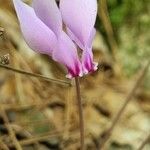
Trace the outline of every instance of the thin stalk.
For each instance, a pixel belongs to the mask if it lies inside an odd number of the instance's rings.
[[[58,79],[54,79],[52,78],[46,77],[42,75],[29,72],[28,72],[14,68],[4,65],[0,64],[0,68],[7,70],[12,71],[16,73],[17,73],[28,76],[35,77],[45,80],[51,82],[52,82],[59,84],[63,84],[70,85],[72,84],[67,81],[62,80]]]
[[[84,150],[84,122],[83,111],[81,99],[80,84],[78,76],[77,78],[76,76],[75,81],[76,86],[77,100],[78,104],[79,116],[80,132],[80,138],[81,146],[81,150]]]

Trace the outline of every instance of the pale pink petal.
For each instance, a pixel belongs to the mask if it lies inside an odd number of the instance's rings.
[[[98,65],[99,64],[93,61],[93,57],[92,48],[88,48],[84,50],[82,56],[82,61],[83,73],[86,74],[90,72],[92,72],[96,70],[97,70]]]
[[[56,37],[54,33],[37,17],[33,9],[32,8],[21,1],[19,0],[13,0],[14,4],[20,24],[23,35],[26,41],[30,48],[37,52],[50,55],[52,54],[52,51],[56,45]]]
[[[61,0],[60,3],[60,8],[63,19],[63,20],[66,25],[77,38],[78,39],[81,41],[82,45],[87,45],[89,38],[95,23],[97,11],[97,1],[95,0]]]
[[[68,77],[71,78],[77,76],[82,76],[82,67],[78,57],[77,50],[74,44],[70,39],[65,32],[62,32],[58,39],[58,47],[57,49],[53,51],[53,56],[52,56],[54,60],[60,63],[61,63],[67,67],[68,71]]]
[[[96,30],[97,29],[93,28],[90,34],[90,36],[88,40],[88,45],[87,45],[90,49],[92,47],[92,43],[96,34]]]
[[[67,33],[72,40],[79,46],[79,48],[83,50],[84,48],[84,46],[81,42],[74,34],[67,26]]]
[[[84,50],[85,48],[84,44],[83,46],[80,40],[73,34],[75,33],[71,33],[73,32],[68,28],[67,27],[67,32],[70,38],[78,45],[81,50]],[[87,46],[85,46],[91,48],[92,47],[92,43],[94,39],[96,33],[96,29],[94,28],[93,28],[91,33],[90,34],[87,44]]]
[[[56,0],[33,0],[33,7],[37,16],[51,29],[54,33],[58,36],[62,29],[62,20],[60,12],[55,1]]]

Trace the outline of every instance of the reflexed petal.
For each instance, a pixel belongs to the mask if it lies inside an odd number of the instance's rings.
[[[22,32],[25,39],[30,48],[37,52],[45,54],[51,55],[52,53],[53,48],[56,46],[56,37],[54,33],[37,17],[33,9],[32,8],[21,1],[19,0],[13,0],[14,4],[17,14],[18,17],[20,22]]]
[[[84,50],[82,56],[82,63],[83,71],[86,75],[88,72],[92,72],[96,70],[97,70],[98,64],[99,63],[93,62],[93,57],[92,48],[88,48]]]
[[[56,0],[33,0],[33,7],[37,16],[51,29],[54,33],[58,36],[62,29],[62,20],[60,12],[55,1]]]
[[[67,67],[68,71],[68,75],[67,77],[71,78],[77,76],[82,76],[82,69],[81,64],[78,58],[77,51],[77,50],[74,44],[70,39],[65,32],[62,32],[62,33],[59,38],[58,41],[59,41],[58,44],[58,49],[53,51],[53,56],[52,56],[54,60],[60,63],[61,63]]]
[[[97,1],[95,0],[61,0],[60,3],[60,9],[62,14],[63,20],[64,22],[67,26],[81,42],[84,46],[87,45],[90,34],[94,26],[96,18],[97,10]]]

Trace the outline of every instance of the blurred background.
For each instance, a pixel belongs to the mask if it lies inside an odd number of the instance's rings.
[[[147,137],[150,132],[150,70],[146,65],[150,58],[150,0],[98,0],[99,7],[96,25],[97,33],[93,45],[94,58],[99,64],[99,70],[80,79],[81,85],[81,93],[84,111],[85,127],[85,136],[86,150],[95,150],[99,149],[104,137],[106,131],[111,127],[116,115],[125,102],[129,101],[123,113],[111,133],[111,137],[107,141],[102,149],[111,150],[135,150],[141,145],[143,140]],[[14,9],[13,5],[11,0],[0,0],[0,150],[54,150],[78,150],[80,145],[79,136],[79,130],[78,111],[76,101],[75,85],[69,86],[68,82],[71,82],[65,78],[66,71],[63,66],[55,62],[47,56],[34,53],[26,44],[21,34],[18,21]],[[51,78],[66,81],[68,83],[52,81]],[[150,142],[143,149],[150,150]],[[45,77],[31,77],[36,74],[40,74]],[[23,0],[30,5],[30,0]],[[29,75],[26,72],[34,73]]]

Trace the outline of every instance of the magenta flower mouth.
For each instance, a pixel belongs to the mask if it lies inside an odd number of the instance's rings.
[[[70,79],[77,76],[82,77],[83,76],[83,72],[81,66],[80,67],[77,63],[75,66],[75,70],[72,70],[72,68],[68,68],[68,74],[65,76]]]

